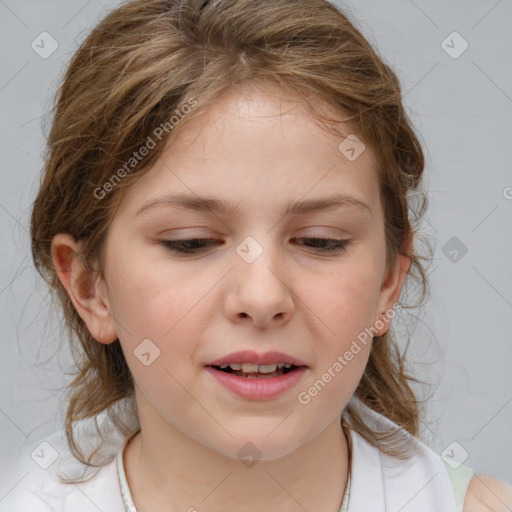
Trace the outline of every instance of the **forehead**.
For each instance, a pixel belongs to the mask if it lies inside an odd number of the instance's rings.
[[[367,146],[355,159],[347,158],[346,147],[355,135],[349,125],[339,123],[340,136],[329,132],[313,119],[301,101],[283,93],[274,87],[230,90],[197,116],[184,124],[151,170],[128,190],[125,199],[133,208],[139,209],[150,198],[165,192],[214,197],[231,202],[243,199],[242,204],[282,209],[283,204],[295,199],[306,199],[334,193],[350,195],[372,205],[372,209],[380,210],[378,178],[373,152]],[[364,146],[361,142],[358,151]]]
[[[187,146],[195,152],[199,152],[201,148],[211,150],[221,142],[232,144],[234,150],[236,142],[247,142],[247,137],[252,143],[265,142],[267,146],[265,153],[277,148],[280,154],[289,149],[299,153],[302,148],[305,152],[310,147],[302,144],[304,138],[309,139],[312,143],[328,145],[335,149],[349,135],[354,135],[354,128],[343,122],[337,123],[335,127],[338,133],[329,133],[311,113],[307,108],[306,101],[271,84],[240,87],[227,90],[214,102],[202,111],[200,115],[185,125],[185,129],[179,131],[178,137],[172,138],[171,146]],[[337,111],[319,99],[314,100],[310,99],[309,103],[317,114],[333,116],[337,119],[350,118],[345,112]],[[371,160],[373,156],[369,153],[366,160]]]

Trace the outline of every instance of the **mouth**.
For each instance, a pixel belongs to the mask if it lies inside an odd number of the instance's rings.
[[[300,368],[305,367],[304,365],[299,366],[289,363],[279,363],[260,365],[249,363],[228,363],[230,364],[214,365],[207,365],[210,367],[218,371],[249,379],[253,379],[277,377],[283,375],[296,371]]]

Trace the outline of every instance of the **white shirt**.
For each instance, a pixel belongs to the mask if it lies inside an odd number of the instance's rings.
[[[24,461],[13,474],[12,484],[13,488],[0,502],[0,512],[126,512],[136,512],[134,508],[130,510],[131,494],[124,479],[123,450],[131,436],[123,437],[115,433],[100,454],[110,459],[102,468],[87,468],[73,457],[69,451],[63,430],[59,430],[44,440],[47,444],[37,443],[25,452]],[[415,453],[406,462],[389,457],[371,445],[356,432],[350,432],[352,444],[352,462],[350,473],[348,512],[458,512],[462,507],[456,504],[450,477],[440,456],[402,429],[399,434]],[[350,402],[360,411],[367,423],[379,428],[397,427],[390,420],[374,412],[353,397]],[[84,476],[84,468],[88,475],[95,473],[93,477],[82,483],[72,484],[59,483],[58,474],[74,478]],[[462,465],[465,490],[471,476],[471,470]],[[125,483],[125,497],[128,507],[124,504],[120,482]],[[58,452],[58,458],[44,470],[36,461],[46,466],[55,457]]]

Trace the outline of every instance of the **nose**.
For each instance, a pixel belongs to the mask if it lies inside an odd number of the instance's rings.
[[[263,328],[285,325],[292,318],[295,307],[291,280],[288,272],[284,270],[276,252],[266,247],[257,259],[250,264],[235,253],[233,270],[229,274],[229,290],[226,298],[225,309],[226,315],[234,322],[244,322],[251,323],[258,327]]]

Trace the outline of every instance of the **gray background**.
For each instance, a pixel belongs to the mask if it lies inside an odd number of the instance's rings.
[[[400,76],[407,108],[427,150],[426,182],[431,207],[422,228],[435,247],[434,260],[428,270],[433,294],[423,310],[401,315],[394,320],[397,332],[416,315],[416,328],[410,331],[415,374],[431,383],[427,420],[422,423],[423,439],[438,452],[445,451],[474,469],[512,482],[512,335],[512,147],[512,58],[512,1],[453,1],[399,0],[391,1],[340,2]],[[62,427],[64,407],[60,399],[68,376],[70,356],[57,348],[59,317],[49,313],[45,287],[32,269],[28,235],[28,216],[37,185],[44,145],[42,120],[65,64],[90,27],[117,3],[103,0],[29,1],[0,0],[0,36],[2,64],[0,74],[1,185],[0,190],[0,330],[2,349],[0,380],[0,500],[22,475],[13,475],[11,468],[23,444],[36,441]],[[30,46],[42,31],[49,32],[60,47],[44,60]],[[461,48],[462,39],[448,38],[450,57],[441,43],[456,30],[470,46],[458,58],[453,58]]]

